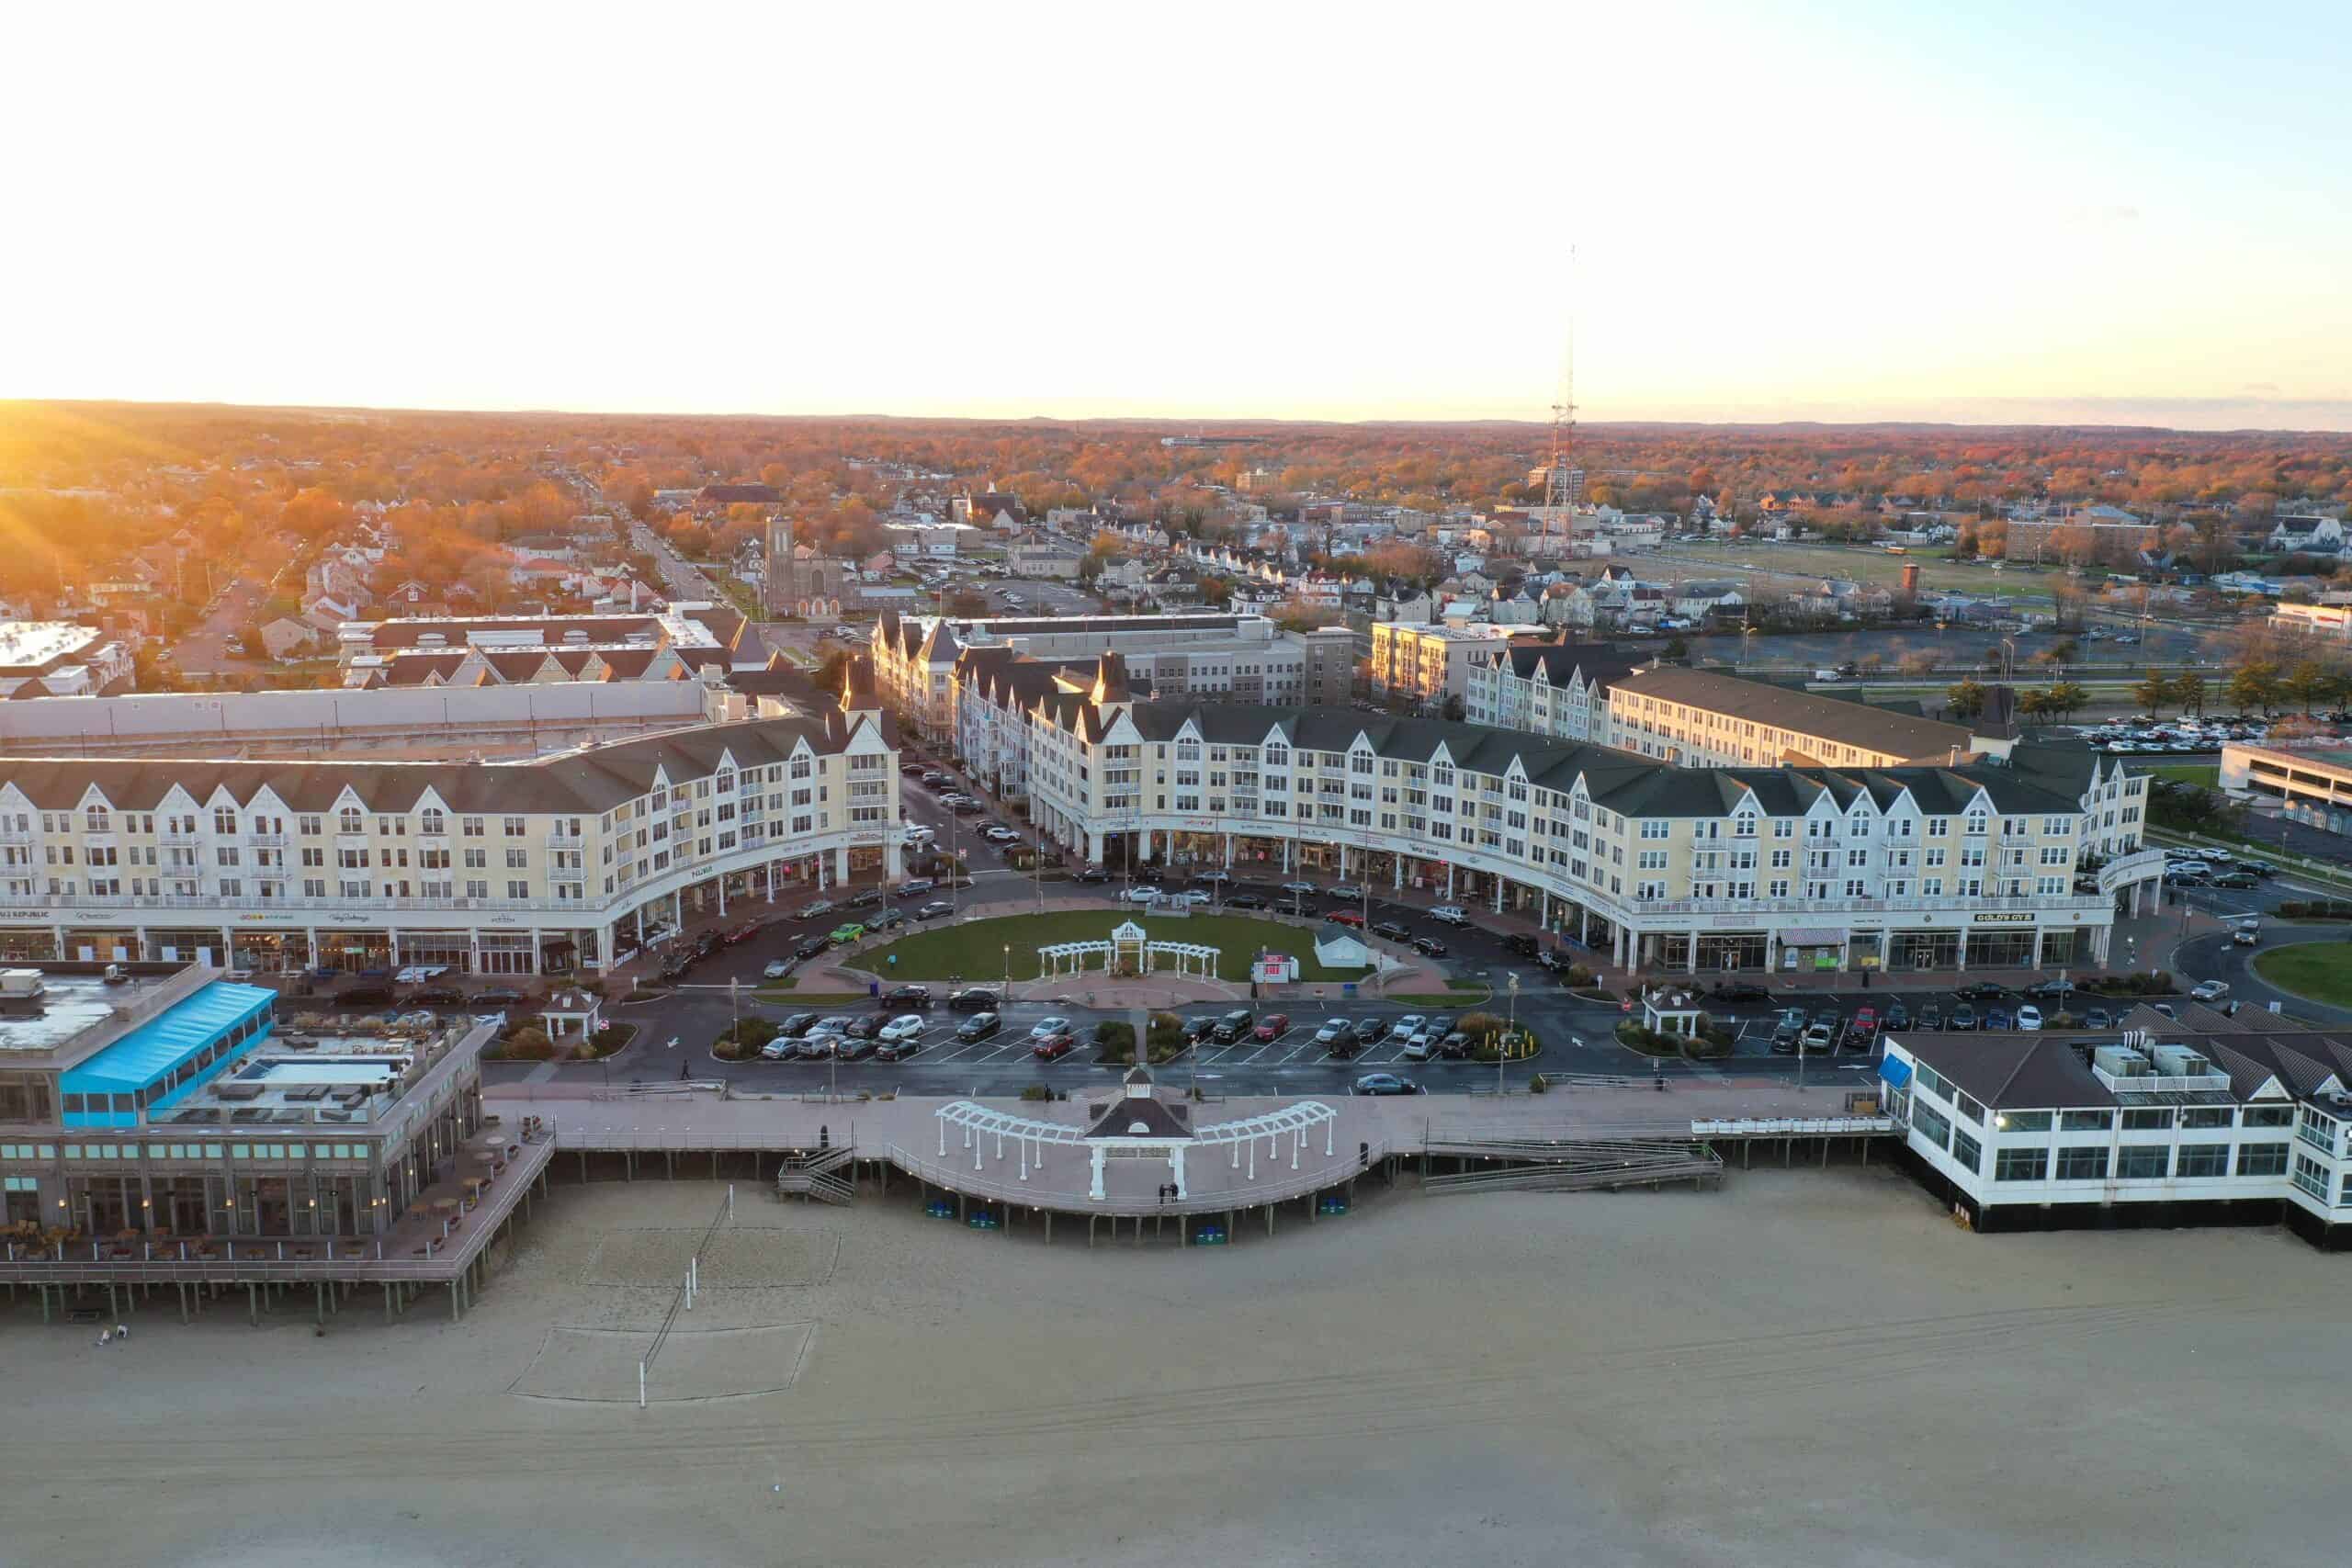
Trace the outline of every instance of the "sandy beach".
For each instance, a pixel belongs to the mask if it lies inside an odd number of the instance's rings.
[[[2273,1229],[1970,1236],[1894,1171],[1736,1172],[1720,1193],[1440,1196],[1372,1189],[1355,1214],[1216,1249],[1102,1247],[970,1231],[868,1195],[851,1210],[788,1205],[747,1188],[656,1371],[651,1408],[635,1407],[635,1359],[669,1302],[666,1279],[722,1190],[705,1181],[560,1186],[462,1325],[434,1294],[390,1327],[368,1292],[316,1336],[302,1298],[254,1330],[238,1300],[184,1327],[162,1298],[113,1348],[20,1304],[0,1321],[11,1416],[0,1442],[0,1562],[8,1564],[872,1563],[1546,1563],[2341,1562],[2344,1416],[2326,1376],[2352,1319],[2344,1265]]]

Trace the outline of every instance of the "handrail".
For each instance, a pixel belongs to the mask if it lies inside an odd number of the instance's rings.
[[[1387,1141],[1375,1139],[1356,1164],[1281,1173],[1280,1177],[1231,1191],[1165,1201],[1141,1197],[1108,1197],[1097,1200],[1083,1193],[1050,1190],[1039,1185],[993,1178],[985,1172],[947,1168],[912,1155],[895,1144],[888,1147],[885,1156],[903,1171],[952,1191],[1058,1212],[1127,1216],[1146,1214],[1220,1213],[1285,1201],[1339,1185],[1387,1156]]]

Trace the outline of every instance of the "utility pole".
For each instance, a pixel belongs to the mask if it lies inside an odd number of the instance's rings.
[[[1515,1035],[1516,1001],[1520,987],[1519,976],[1514,972],[1509,977],[1509,1021],[1502,1047],[1498,1050],[1498,1092],[1499,1097],[1504,1091],[1505,1081],[1504,1077],[1508,1043]]]

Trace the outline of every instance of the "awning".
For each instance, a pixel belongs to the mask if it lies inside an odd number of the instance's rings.
[[[1834,946],[1843,945],[1847,939],[1846,931],[1836,928],[1790,930],[1779,933],[1779,939],[1783,945],[1802,947]]]
[[[1879,1076],[1891,1086],[1899,1088],[1908,1083],[1912,1076],[1912,1069],[1909,1064],[1900,1059],[1889,1055],[1882,1057],[1879,1066]]]

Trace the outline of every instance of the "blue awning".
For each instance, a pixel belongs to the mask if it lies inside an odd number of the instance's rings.
[[[1908,1063],[1891,1055],[1882,1056],[1879,1066],[1879,1076],[1891,1086],[1900,1088],[1907,1084],[1912,1076],[1912,1068]]]
[[[61,1076],[60,1089],[64,1094],[133,1094],[161,1080],[250,1017],[266,1014],[276,999],[276,991],[265,987],[216,981],[165,1010]]]

